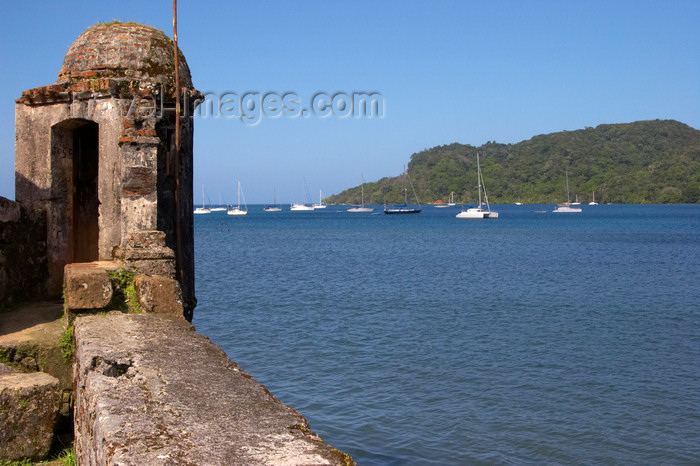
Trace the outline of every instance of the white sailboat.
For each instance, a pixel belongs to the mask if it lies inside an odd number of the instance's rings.
[[[579,213],[583,210],[579,207],[572,207],[572,204],[570,202],[569,188],[568,175],[568,171],[566,171],[566,180],[567,198],[567,202],[558,204],[553,211],[555,213]]]
[[[451,192],[451,196],[448,205],[449,206],[451,207],[456,205],[454,201],[454,192]]]
[[[210,208],[206,208],[204,202],[205,197],[205,193],[204,184],[202,186],[202,206],[200,207],[195,208],[193,213],[196,214],[207,214],[211,213],[211,209]]]
[[[225,211],[228,209],[227,208],[223,206],[225,205],[222,200],[221,192],[219,190],[219,205],[216,207],[211,208],[212,213],[213,212],[218,211]]]
[[[323,202],[322,190],[319,190],[319,202],[318,204],[314,204],[311,206],[315,209],[324,209],[328,206]]]
[[[359,205],[354,205],[347,210],[347,212],[357,213],[368,212],[372,212],[374,209],[371,207],[365,207],[364,202],[364,179],[362,174],[361,179],[362,179],[361,190],[361,204]]]
[[[309,203],[308,189],[306,185],[305,178],[303,178],[303,203],[294,203],[290,205],[290,211],[310,211],[314,210],[314,206]]]
[[[238,181],[238,202],[236,207],[230,206],[227,212],[228,215],[235,216],[240,216],[245,215],[248,213],[247,209],[247,205],[243,194],[240,181]],[[241,209],[241,198],[243,198],[243,203],[244,207],[245,208]]]
[[[277,204],[276,195],[276,189],[274,190],[273,199],[273,204],[269,205],[266,205],[263,210],[266,212],[278,212],[282,210],[281,205]]]
[[[595,193],[593,190],[592,195],[592,200],[588,205],[594,206],[599,204],[595,201]]]
[[[483,181],[483,177],[480,168],[479,154],[477,152],[477,167],[478,189],[479,202],[478,206],[468,208],[463,210],[455,216],[456,218],[473,219],[498,218],[498,213],[491,211]],[[486,209],[483,209],[482,196],[482,191],[483,189],[484,200],[486,204]]]

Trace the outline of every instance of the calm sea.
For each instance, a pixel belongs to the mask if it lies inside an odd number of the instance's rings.
[[[700,464],[700,205],[616,205],[584,206],[581,214],[552,214],[552,205],[494,206],[501,218],[494,220],[456,220],[457,208],[437,209],[428,205],[420,215],[386,216],[377,205],[374,214],[348,213],[333,205],[324,211],[264,213],[261,206],[251,206],[247,217],[232,217],[219,213],[195,217],[197,307],[193,324],[283,402],[296,408],[325,441],[352,456],[360,465],[421,464]]]

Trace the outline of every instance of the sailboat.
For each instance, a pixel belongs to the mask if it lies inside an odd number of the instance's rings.
[[[592,195],[592,201],[588,204],[592,206],[599,204],[595,201],[595,193],[593,190]]]
[[[237,216],[247,215],[247,206],[243,195],[240,181],[238,181],[238,202],[236,207],[230,206],[227,212],[228,215]],[[245,208],[241,209],[241,198],[243,198],[243,203],[244,207]]]
[[[420,204],[414,189],[411,183],[415,198],[416,196],[417,207],[409,207],[407,203],[407,197],[406,178],[408,178],[410,183],[410,177],[409,179],[405,167],[404,169],[404,204],[396,205],[389,207],[385,204],[384,209],[384,214],[416,214],[421,212]]]
[[[266,205],[263,210],[266,212],[278,212],[282,210],[281,205],[277,204],[276,195],[276,188],[274,191],[273,197],[274,195],[273,201],[274,203],[270,205]]]
[[[451,207],[456,205],[454,201],[454,192],[451,192],[451,196],[448,205],[449,206]]]
[[[477,168],[478,190],[479,202],[478,206],[470,207],[465,210],[464,207],[461,212],[456,215],[456,218],[476,219],[493,218],[498,218],[498,212],[491,212],[483,180],[483,176],[480,169],[480,164],[479,155],[477,152]],[[486,209],[483,209],[482,196],[482,190],[483,192],[484,198],[486,205]]]
[[[202,207],[196,207],[193,213],[196,214],[207,214],[211,213],[211,209],[210,208],[206,208],[204,202],[205,196],[204,183],[202,186]]]
[[[568,172],[566,170],[566,180],[567,198],[567,202],[558,204],[553,211],[555,213],[579,213],[583,210],[579,207],[571,207],[569,191]]]
[[[357,213],[368,212],[372,212],[374,209],[371,207],[365,207],[364,202],[364,179],[362,174],[361,177],[362,181],[361,188],[361,204],[359,205],[354,205],[346,211],[349,212]]]
[[[303,203],[294,203],[290,205],[290,210],[295,211],[309,211],[314,210],[313,205],[308,202],[308,189],[306,185],[305,178],[303,178]]]
[[[323,202],[322,191],[323,190],[319,190],[319,202],[318,204],[314,204],[311,206],[315,209],[324,209],[328,206]]]
[[[228,208],[224,207],[224,204],[222,200],[221,192],[219,190],[219,205],[216,207],[211,208],[212,213],[213,212],[218,211],[226,211],[227,209]]]

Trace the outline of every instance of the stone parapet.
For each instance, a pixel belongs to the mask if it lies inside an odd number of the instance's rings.
[[[174,279],[174,258],[169,258],[173,251],[163,246],[164,251],[158,252],[162,239],[159,234],[139,236],[138,241],[143,241],[144,248],[127,248],[129,259],[137,256],[138,260],[128,260],[123,257],[123,262],[103,261],[67,264],[64,273],[64,306],[66,321],[70,326],[77,315],[89,313],[103,313],[111,311],[120,311],[134,313],[149,313],[166,314],[183,318],[183,301],[180,283]],[[157,273],[153,276],[140,272]],[[133,265],[138,263],[141,267]],[[168,259],[163,259],[164,254]]]
[[[206,464],[215,465],[240,464],[354,464],[351,458],[327,445],[311,431],[305,418],[292,408],[283,404],[227,357],[225,353],[183,320],[153,315],[133,315],[109,313],[105,316],[96,315],[80,317],[75,320],[75,448],[79,465],[126,465]]]

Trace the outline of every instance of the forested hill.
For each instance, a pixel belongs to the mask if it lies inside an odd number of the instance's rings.
[[[438,199],[448,201],[451,191],[457,203],[474,203],[478,200],[476,157],[478,152],[485,184],[490,203],[552,203],[566,201],[565,171],[568,171],[572,202],[577,194],[580,202],[589,202],[594,191],[596,201],[610,203],[700,203],[700,131],[674,120],[655,120],[620,124],[606,124],[591,128],[540,135],[515,144],[487,143],[479,147],[455,143],[436,147],[413,154],[408,165],[408,173],[421,203],[431,203]],[[399,176],[364,184],[365,204],[403,203],[403,177]],[[327,198],[327,202],[339,204],[360,203],[360,186]],[[409,184],[409,202],[414,202]]]

